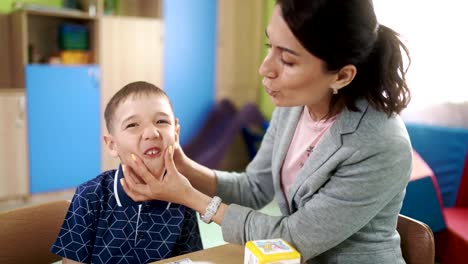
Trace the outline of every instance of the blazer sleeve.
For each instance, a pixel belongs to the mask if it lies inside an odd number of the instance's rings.
[[[379,141],[368,140],[352,151],[346,150],[350,155],[346,157],[336,169],[330,172],[330,178],[317,193],[315,189],[309,193],[304,193],[296,211],[290,215],[274,217],[260,213],[248,208],[233,204],[228,206],[222,225],[223,238],[228,242],[243,244],[250,240],[282,237],[298,249],[305,260],[312,258],[334,247],[348,238],[366,225],[386,206],[396,199],[396,207],[401,206],[402,194],[409,179],[411,168],[411,147],[407,138],[400,136],[386,138]],[[307,181],[301,188],[307,188]]]
[[[217,195],[221,197],[226,204],[234,203],[255,209],[259,209],[271,202],[274,196],[274,189],[272,173],[272,160],[278,115],[277,110],[275,110],[267,130],[264,136],[260,147],[256,155],[247,167],[245,172],[242,173],[215,171],[217,179]]]

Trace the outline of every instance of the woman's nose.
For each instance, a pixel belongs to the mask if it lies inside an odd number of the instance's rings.
[[[258,72],[259,70],[259,74],[267,78],[273,78],[277,77],[277,74],[274,68],[273,61],[273,60],[271,57],[270,53],[268,53],[260,66]]]

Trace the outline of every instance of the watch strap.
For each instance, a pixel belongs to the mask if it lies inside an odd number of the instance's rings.
[[[208,224],[212,222],[212,218],[216,213],[221,203],[221,198],[217,196],[214,196],[208,205],[203,215],[200,215],[201,219],[204,223]]]

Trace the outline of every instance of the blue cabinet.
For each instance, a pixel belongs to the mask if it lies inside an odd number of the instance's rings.
[[[98,175],[100,171],[101,146],[100,137],[100,100],[99,67],[94,65],[80,66],[27,65],[26,70],[26,88],[29,160],[30,178],[30,193],[44,192],[76,187],[81,183]]]

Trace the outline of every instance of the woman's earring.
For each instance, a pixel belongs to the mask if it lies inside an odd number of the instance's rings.
[[[332,88],[333,92],[333,94],[338,94],[338,89],[336,88]]]

